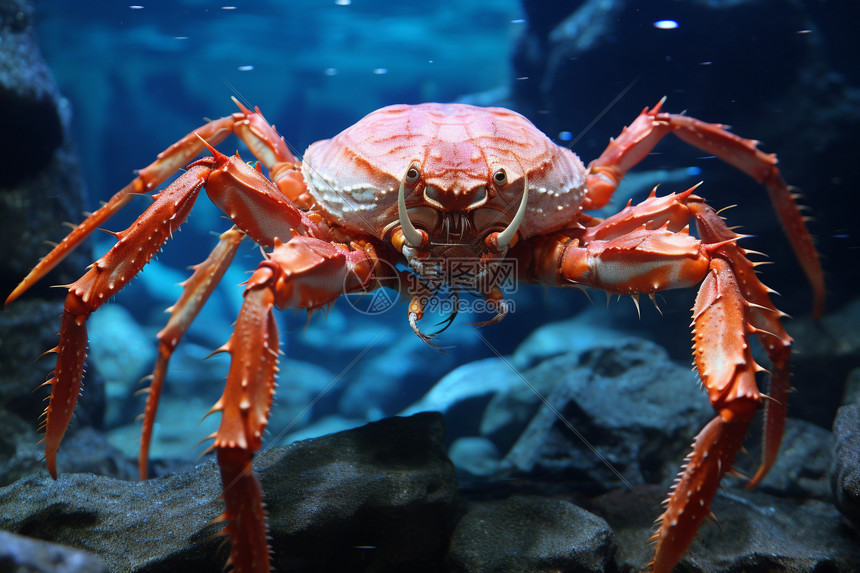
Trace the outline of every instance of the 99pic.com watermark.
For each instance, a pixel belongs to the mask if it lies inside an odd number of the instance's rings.
[[[353,308],[362,314],[373,315],[383,314],[398,304],[401,293],[407,292],[411,297],[417,296],[427,312],[446,314],[459,313],[494,314],[500,311],[500,304],[481,295],[499,289],[509,313],[515,310],[513,301],[507,299],[517,291],[517,259],[498,259],[484,262],[470,258],[432,258],[424,261],[421,274],[408,270],[401,271],[385,261],[379,260],[377,280],[387,285],[396,285],[397,288],[368,288],[362,291],[347,293],[345,297]]]

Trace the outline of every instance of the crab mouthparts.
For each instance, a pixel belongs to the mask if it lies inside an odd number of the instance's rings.
[[[416,248],[420,247],[423,241],[423,235],[412,223],[409,218],[405,202],[405,191],[406,173],[400,180],[398,195],[398,217],[405,241],[409,247]],[[508,226],[501,232],[497,234],[496,241],[499,251],[506,249],[515,236],[524,219],[529,195],[528,177],[526,173],[524,177],[524,190],[516,213]],[[444,230],[448,232],[451,228],[458,229],[463,233],[468,229],[469,222],[466,216],[458,213],[448,213],[444,216],[443,223]]]

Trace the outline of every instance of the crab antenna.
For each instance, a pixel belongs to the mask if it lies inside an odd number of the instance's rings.
[[[497,236],[497,242],[500,249],[507,247],[514,237],[518,229],[521,225],[524,219],[529,192],[528,179],[527,173],[524,173],[524,189],[522,199],[518,209],[514,217],[508,227],[501,233]]]
[[[404,238],[409,246],[416,248],[420,246],[423,238],[420,232],[414,226],[409,219],[405,203],[405,188],[406,172],[401,180],[398,195],[398,214],[400,223]]]

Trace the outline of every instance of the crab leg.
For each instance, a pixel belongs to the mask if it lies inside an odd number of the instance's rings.
[[[296,160],[274,128],[267,123],[259,111],[252,112],[233,99],[242,111],[212,121],[194,130],[159,154],[157,160],[139,171],[136,178],[113,196],[109,201],[89,216],[68,235],[32,269],[6,299],[5,304],[11,303],[42,278],[59,263],[94,231],[125,206],[134,195],[151,192],[203,151],[205,145],[216,145],[221,142],[232,132],[245,142],[252,151],[273,173],[277,172],[279,188],[296,196],[300,196],[303,185],[295,168]]]
[[[117,234],[118,241],[108,253],[93,264],[85,275],[70,286],[60,332],[60,344],[53,350],[59,354],[55,375],[48,383],[52,385],[52,394],[46,413],[46,456],[50,473],[56,478],[56,453],[71,417],[80,387],[86,351],[86,320],[89,315],[133,278],[186,218],[201,188],[205,185],[210,199],[231,217],[240,229],[262,245],[275,245],[279,237],[290,238],[295,232],[326,236],[324,232],[284,196],[268,179],[236,157],[226,157],[200,139],[202,145],[207,146],[216,157],[202,159],[189,166],[188,170],[164,191],[154,196],[155,202],[127,230]],[[156,388],[156,399],[160,389]]]
[[[87,344],[86,321],[91,314],[136,275],[186,218],[210,171],[210,165],[204,160],[189,167],[188,171],[162,192],[156,195],[154,203],[126,230],[117,234],[118,241],[109,252],[95,262],[81,278],[69,286],[60,331],[60,342],[52,351],[59,355],[53,377],[44,384],[53,386],[50,400],[45,412],[45,427],[46,459],[50,474],[56,479],[56,454],[73,412],[81,386]]]
[[[722,219],[690,190],[658,199],[653,194],[644,201],[586,229],[531,240],[511,251],[520,258],[527,279],[559,285],[589,286],[620,294],[637,295],[701,283],[693,312],[695,363],[710,400],[718,415],[697,435],[690,456],[666,503],[666,510],[660,519],[655,558],[652,564],[654,571],[667,572],[678,562],[710,511],[710,505],[724,474],[730,470],[761,400],[754,375],[763,369],[752,358],[748,337],[755,334],[772,360],[771,399],[767,401],[763,461],[750,486],[760,482],[775,460],[781,439],[788,382],[791,339],[779,323],[782,315],[769,300],[769,290],[758,279],[746,254],[736,243],[740,236],[728,229]],[[694,217],[702,241],[689,236],[686,223]]]
[[[216,451],[224,490],[226,529],[232,541],[231,562],[236,573],[268,571],[268,548],[261,487],[251,467],[253,456],[260,448],[276,386],[278,334],[272,310],[273,306],[314,309],[334,301],[343,293],[362,289],[371,283],[375,261],[373,253],[306,237],[297,237],[286,243],[276,240],[274,251],[263,261],[247,283],[243,304],[233,335],[221,349],[231,354],[231,364],[224,393],[210,412],[221,411],[222,418],[213,446]]]
[[[141,481],[147,479],[147,467],[149,450],[156,413],[170,358],[173,352],[197,315],[220,281],[232,261],[244,234],[235,227],[221,235],[218,243],[206,260],[194,267],[194,272],[190,278],[183,283],[184,291],[178,301],[167,311],[172,312],[167,324],[156,336],[159,340],[158,357],[153,373],[151,385],[146,389],[147,397],[144,413],[138,464]]]
[[[651,109],[645,108],[632,124],[624,129],[618,138],[612,140],[601,156],[589,165],[587,180],[588,193],[584,205],[585,210],[600,208],[607,203],[627,171],[644,159],[664,136],[671,133],[687,143],[718,157],[765,185],[783,228],[813,290],[813,314],[819,318],[825,305],[826,291],[819,257],[794,198],[776,166],[776,155],[761,152],[757,147],[757,142],[730,133],[720,124],[707,123],[694,118],[660,111],[665,98]]]

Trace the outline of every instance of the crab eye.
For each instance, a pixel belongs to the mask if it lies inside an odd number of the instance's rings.
[[[493,175],[493,182],[498,186],[504,186],[507,182],[507,175],[504,169],[498,169]]]
[[[410,184],[415,183],[419,179],[420,175],[419,166],[417,163],[413,163],[409,168],[406,173],[405,177],[405,181]]]

